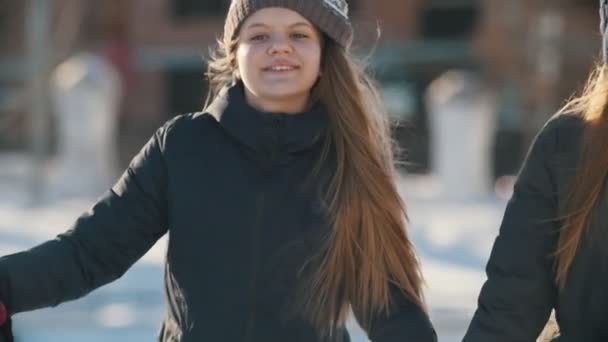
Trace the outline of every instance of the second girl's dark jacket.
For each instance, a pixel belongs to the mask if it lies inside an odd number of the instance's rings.
[[[541,131],[532,147],[516,182],[514,194],[509,202],[486,269],[488,278],[481,291],[476,312],[463,342],[535,342],[549,317],[551,311],[554,307],[562,335],[555,341],[564,342],[599,342],[608,341],[608,254],[606,249],[608,226],[607,192],[596,211],[591,228],[594,238],[584,240],[575,259],[564,289],[558,290],[555,284],[554,259],[560,225],[558,206],[573,178],[579,158],[584,125],[582,117],[572,114],[560,114],[551,119]]]
[[[295,288],[303,284],[302,276],[314,268],[315,257],[321,249],[321,237],[328,232],[327,217],[320,200],[319,187],[332,169],[327,167],[311,182],[306,182],[316,163],[328,122],[323,106],[316,106],[308,112],[297,115],[280,115],[258,112],[246,104],[242,83],[222,93],[205,113],[180,116],[163,126],[136,157],[116,185],[66,233],[33,249],[0,259],[0,296],[6,303],[10,312],[15,313],[54,305],[83,296],[94,289],[121,277],[163,234],[170,232],[165,266],[166,312],[158,340],[165,342],[237,341],[294,341],[322,341],[308,323],[300,317],[294,300],[301,297]],[[368,332],[373,342],[437,341],[427,314],[402,296],[398,296],[399,307],[390,317],[376,316]],[[348,334],[342,329],[329,341],[348,341]]]

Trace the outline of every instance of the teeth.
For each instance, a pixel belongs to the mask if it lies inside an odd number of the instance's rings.
[[[270,70],[275,71],[288,71],[296,69],[292,66],[274,66],[276,67],[271,67]]]

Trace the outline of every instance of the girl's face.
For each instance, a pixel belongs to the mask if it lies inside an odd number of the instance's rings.
[[[280,112],[291,113],[300,112],[306,108],[311,90],[319,76],[321,57],[321,35],[311,23],[295,11],[277,7],[272,7],[259,10],[245,20],[239,33],[239,43],[236,51],[237,69],[237,77],[243,81],[248,102],[255,107],[270,112]]]

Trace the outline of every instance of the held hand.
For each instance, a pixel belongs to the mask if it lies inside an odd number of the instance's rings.
[[[1,301],[0,303],[0,342],[14,342],[14,338],[12,332],[12,323],[5,306]]]

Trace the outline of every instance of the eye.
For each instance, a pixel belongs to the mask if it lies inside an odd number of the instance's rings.
[[[302,39],[309,38],[309,35],[305,33],[295,33],[291,34],[291,37],[295,39]]]
[[[252,41],[263,41],[267,40],[268,36],[267,34],[257,34],[250,37],[251,42]]]

